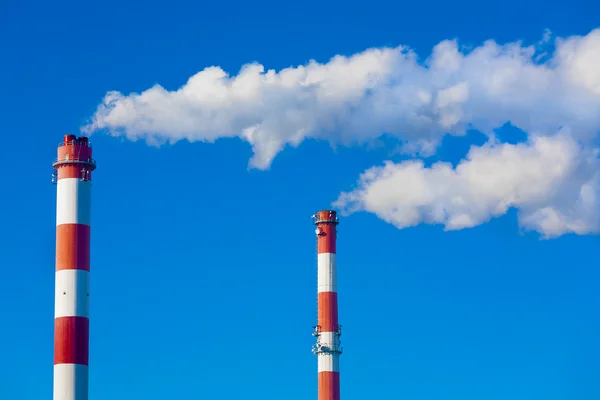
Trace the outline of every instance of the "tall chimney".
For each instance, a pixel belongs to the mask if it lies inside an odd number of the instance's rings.
[[[90,144],[85,136],[78,138],[74,135],[65,135],[58,147],[58,157],[54,164],[53,181],[57,186],[55,302],[54,337],[54,371],[53,400],[88,400],[89,308],[90,237],[91,185],[92,172],[96,167]]]
[[[343,353],[340,340],[341,332],[341,326],[338,322],[337,274],[336,267],[336,227],[339,222],[335,211],[325,210],[316,213],[313,217],[316,227],[318,262],[318,282],[317,286],[318,298],[318,321],[313,334],[316,338],[316,343],[313,347],[313,352],[318,358],[318,400],[340,400],[339,354]]]

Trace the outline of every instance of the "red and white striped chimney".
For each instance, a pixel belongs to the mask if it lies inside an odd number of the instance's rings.
[[[313,347],[313,352],[318,356],[318,400],[340,400],[339,354],[343,353],[340,340],[341,332],[341,326],[338,322],[337,274],[336,267],[336,227],[339,222],[335,211],[325,210],[312,215],[316,226],[318,263],[318,323],[313,334],[316,338],[316,343]]]
[[[91,172],[97,167],[92,157],[92,150],[86,137],[78,138],[74,135],[65,135],[63,141],[58,148],[58,157],[54,164],[53,182],[57,184],[55,304],[54,343],[54,371],[53,400],[88,400],[89,307],[90,233],[91,195]]]

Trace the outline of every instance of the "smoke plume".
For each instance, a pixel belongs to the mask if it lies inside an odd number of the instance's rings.
[[[238,137],[250,143],[253,149],[250,167],[268,170],[274,157],[288,145],[297,146],[306,138],[322,139],[345,145],[367,142],[384,134],[398,139],[407,154],[426,156],[434,154],[444,135],[463,135],[467,129],[476,129],[490,136],[490,142],[479,148],[472,148],[467,157],[455,169],[443,162],[426,169],[419,160],[373,167],[362,174],[355,190],[342,194],[335,204],[349,213],[362,210],[372,212],[401,228],[422,223],[441,223],[448,229],[459,229],[480,224],[512,207],[518,208],[522,226],[552,237],[569,232],[584,234],[598,231],[598,171],[597,152],[592,146],[600,126],[600,28],[582,36],[551,39],[547,33],[538,44],[526,46],[519,42],[500,44],[490,40],[477,47],[463,50],[455,40],[444,40],[434,47],[430,56],[422,62],[409,47],[368,49],[352,56],[336,56],[324,64],[312,60],[305,65],[274,71],[256,63],[244,65],[236,76],[230,76],[219,67],[209,67],[192,76],[180,89],[169,91],[158,84],[140,93],[123,94],[115,91],[107,93],[84,132],[103,130],[135,140],[141,138],[153,143],[185,139],[210,142],[222,137]],[[508,122],[530,135],[526,143],[515,145],[497,143],[493,131]]]

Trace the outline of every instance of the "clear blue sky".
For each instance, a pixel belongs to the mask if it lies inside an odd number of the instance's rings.
[[[222,139],[213,144],[180,142],[161,148],[95,133],[92,138],[99,170],[94,174],[91,279],[90,399],[270,399],[303,400],[316,398],[317,363],[311,352],[311,330],[316,321],[316,248],[310,217],[315,210],[329,207],[341,191],[351,188],[360,173],[390,156],[385,148],[341,147],[334,150],[324,141],[308,141],[278,154],[268,172],[247,168],[252,148],[239,139]],[[477,47],[485,40],[538,42],[547,27],[557,36],[584,35],[597,26],[600,7],[592,0],[554,2],[509,0],[497,3],[467,1],[365,2],[184,2],[51,2],[7,0],[0,5],[0,150],[4,166],[0,205],[4,212],[0,234],[0,314],[4,323],[0,333],[0,400],[35,400],[52,398],[55,220],[56,187],[51,184],[51,165],[62,134],[77,131],[94,112],[106,91],[139,92],[159,83],[172,91],[206,66],[217,65],[234,75],[247,62],[257,61],[275,70],[304,63],[313,58],[323,63],[336,54],[349,55],[371,47],[407,44],[425,58],[439,41],[454,38]],[[600,239],[593,235],[566,235],[547,241],[533,233],[521,234],[514,211],[473,228],[446,232],[437,224],[398,229],[367,212],[341,218],[338,242],[340,321],[344,327],[341,378],[342,399],[469,400],[588,400],[600,397],[600,275],[597,258]],[[453,163],[465,156],[468,138],[453,138],[436,155]]]

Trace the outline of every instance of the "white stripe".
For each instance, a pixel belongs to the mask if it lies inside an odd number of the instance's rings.
[[[339,356],[336,354],[318,354],[318,372],[339,372]]]
[[[56,364],[54,368],[53,400],[88,400],[88,393],[89,371],[88,366],[76,364]]]
[[[91,181],[82,181],[78,178],[64,178],[57,181],[57,208],[56,221],[57,225],[64,224],[81,224],[90,225],[91,213]]]
[[[321,332],[320,335],[320,343],[329,347],[333,344],[335,336],[334,332]]]
[[[319,253],[318,256],[318,292],[337,292],[337,280],[336,253]]]
[[[330,350],[339,349],[341,348],[340,337],[333,332],[321,332],[319,338],[318,342],[322,347],[330,349]]]
[[[55,318],[69,316],[74,316],[89,317],[89,272],[84,270],[61,270],[56,272],[55,277]]]

